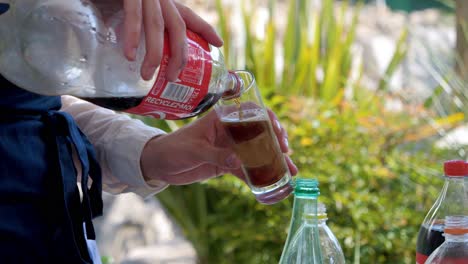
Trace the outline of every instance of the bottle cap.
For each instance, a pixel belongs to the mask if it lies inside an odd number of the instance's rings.
[[[444,174],[447,176],[468,176],[468,163],[462,160],[449,160],[451,161],[446,161],[444,164]]]

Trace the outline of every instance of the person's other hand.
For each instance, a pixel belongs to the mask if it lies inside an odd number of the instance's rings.
[[[244,175],[241,169],[241,163],[229,145],[229,139],[222,125],[215,112],[211,111],[210,113],[188,125],[181,128],[174,132],[154,138],[147,143],[143,151],[141,158],[141,165],[144,177],[148,180],[155,179],[164,181],[169,184],[178,185],[189,184],[228,173],[235,175],[241,179],[245,180]],[[275,133],[279,141],[282,152],[288,153],[287,135],[285,131],[281,126],[273,112],[269,111]],[[285,155],[288,166],[292,175],[296,175],[298,170],[289,157]]]
[[[218,47],[222,46],[223,42],[216,32],[215,29],[188,7],[173,0],[92,0],[105,17],[123,8],[124,12],[124,53],[127,59],[133,61],[136,57],[137,50],[140,44],[141,35],[144,31],[145,37],[146,52],[141,69],[141,75],[143,79],[147,80],[151,79],[160,63],[162,58],[164,38],[164,31],[168,34],[170,46],[170,57],[167,70],[166,78],[170,81],[175,81],[186,63],[188,54],[188,49],[186,37],[186,28],[198,34],[211,44]]]

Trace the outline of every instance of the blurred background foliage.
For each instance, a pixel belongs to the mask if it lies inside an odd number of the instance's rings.
[[[330,226],[342,245],[348,263],[414,263],[416,237],[420,224],[436,197],[443,183],[441,165],[445,159],[466,158],[466,153],[435,147],[441,130],[448,131],[466,122],[466,117],[459,107],[449,107],[452,101],[446,98],[444,116],[434,110],[434,104],[444,98],[443,90],[438,89],[422,104],[408,104],[401,96],[388,90],[387,84],[406,53],[407,30],[403,30],[395,52],[377,87],[364,87],[361,83],[362,65],[354,63],[352,49],[360,5],[353,6],[350,17],[350,4],[344,1],[337,4],[330,0],[323,0],[319,10],[306,0],[289,1],[286,29],[280,38],[274,18],[275,1],[269,1],[269,17],[263,38],[256,37],[250,26],[255,10],[242,1],[243,24],[245,28],[245,51],[240,55],[231,44],[233,37],[229,22],[232,17],[230,11],[218,0],[216,6],[219,17],[219,29],[225,41],[223,51],[229,68],[251,70],[256,77],[267,106],[273,109],[288,132],[292,158],[298,166],[300,176],[319,179],[321,192],[320,200],[327,205]],[[232,176],[228,175],[203,183],[186,186],[172,186],[156,196],[176,220],[196,249],[201,263],[278,263],[287,235],[292,208],[292,197],[275,205],[268,206],[259,204],[244,183]],[[176,121],[146,120],[146,122],[170,131],[194,120]],[[397,110],[387,106],[394,101],[403,102],[402,109]],[[282,44],[280,50],[274,43],[279,37]],[[278,67],[278,53],[285,67]],[[243,64],[239,63],[238,56],[244,56]]]

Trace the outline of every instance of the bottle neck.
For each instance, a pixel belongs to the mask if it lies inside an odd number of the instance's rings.
[[[313,196],[295,196],[294,200],[293,211],[293,221],[311,223],[309,224],[319,223],[320,221],[324,221],[323,219],[319,220],[317,216],[317,197]]]
[[[444,235],[446,243],[447,242],[459,242],[468,243],[468,233],[464,234],[451,234],[445,233]]]
[[[299,178],[295,181],[294,196],[293,212],[292,219],[293,226],[296,228],[302,223],[317,225],[318,221],[317,213],[318,211],[318,204],[317,199],[320,193],[317,180]]]
[[[447,183],[448,182],[452,182],[450,183],[461,184],[459,183],[463,184],[464,181],[468,176],[446,176],[445,178]]]
[[[232,71],[229,71],[224,83],[222,86],[222,99],[224,100],[228,100],[233,99],[239,97],[242,90],[244,86],[244,84],[242,80],[239,76],[239,75]]]
[[[468,241],[468,216],[462,215],[451,215],[445,217],[445,224],[444,235],[446,239],[446,240],[450,240],[455,242],[460,241]]]
[[[279,264],[302,263],[322,263],[322,256],[317,217],[317,198],[320,194],[317,180],[297,178],[295,182],[293,212],[287,240]]]
[[[317,208],[317,196],[308,196],[306,197],[298,196],[296,192],[294,200],[293,213],[287,241],[279,264],[287,264],[291,263],[291,260],[301,257],[309,263],[321,263],[322,257],[319,234],[317,214],[316,216]]]
[[[322,214],[318,213],[317,220],[318,225],[326,225],[326,222],[328,219],[326,214]]]
[[[439,208],[441,215],[439,216],[442,220],[444,216],[449,215],[463,215],[465,209],[463,208],[468,208],[468,201],[465,200],[465,194],[464,177],[446,177],[444,185],[440,194],[435,204],[435,206]]]

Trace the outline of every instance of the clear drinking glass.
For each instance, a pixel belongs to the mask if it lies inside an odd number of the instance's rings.
[[[232,142],[234,150],[242,162],[242,168],[245,174],[247,182],[253,193],[258,201],[265,204],[272,204],[280,201],[287,197],[293,190],[291,176],[284,155],[281,150],[276,136],[273,130],[271,122],[266,108],[263,103],[261,95],[256,84],[254,76],[250,72],[244,71],[234,71],[240,84],[239,92],[230,96],[224,96],[219,100],[215,106],[215,110]]]

